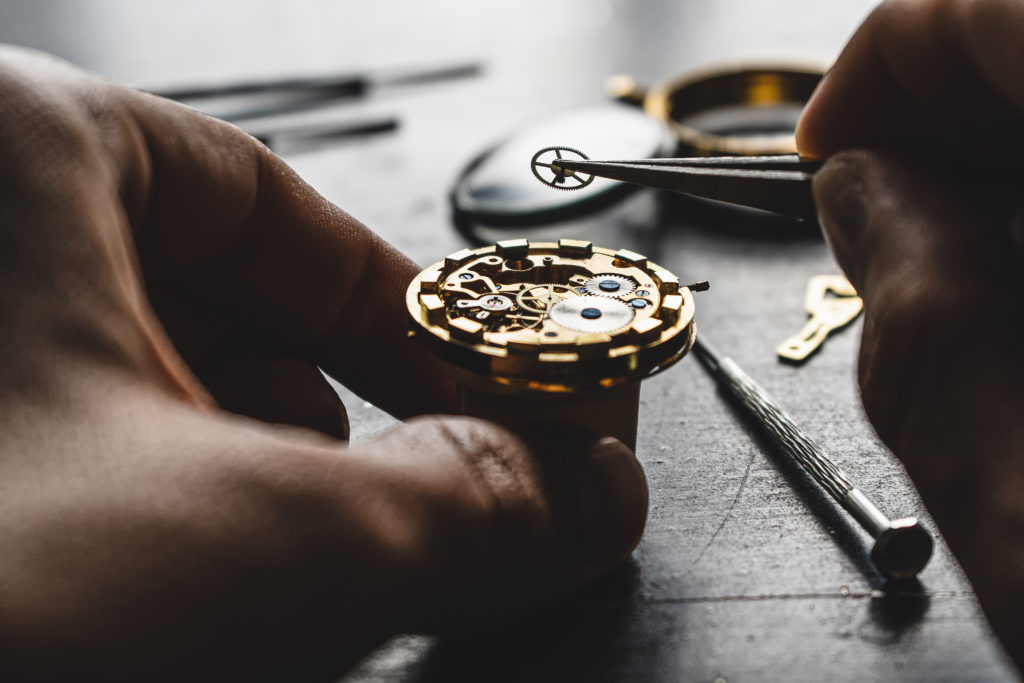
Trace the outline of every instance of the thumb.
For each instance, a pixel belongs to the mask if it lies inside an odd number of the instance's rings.
[[[39,478],[31,468],[18,482],[24,496],[3,498],[5,516],[18,522],[0,527],[0,572],[6,584],[0,594],[0,679],[62,680],[75,671],[82,680],[155,681],[330,680],[396,632],[451,632],[497,621],[562,597],[617,565],[637,543],[646,518],[647,490],[641,469],[631,451],[614,439],[595,439],[566,428],[539,430],[523,439],[487,422],[465,418],[424,418],[354,447],[342,448],[333,440],[197,410],[158,393],[152,403],[133,390],[128,401],[114,391],[101,403],[116,419],[65,420],[78,439],[74,458],[43,460],[54,474]],[[64,469],[88,460],[96,473],[84,479]],[[44,656],[60,643],[75,643],[56,658]]]
[[[466,418],[429,418],[416,420],[370,443],[349,449],[348,457],[363,461],[375,470],[393,516],[381,520],[381,538],[397,551],[388,556],[400,569],[391,568],[381,574],[400,577],[404,599],[396,631],[452,631],[526,611],[569,593],[609,571],[623,560],[638,543],[647,515],[647,487],[642,469],[631,450],[614,438],[597,438],[563,425],[541,428],[522,438],[490,423]]]
[[[915,435],[912,427],[914,414],[934,415],[935,404],[950,395],[952,385],[972,386],[987,374],[967,365],[991,363],[998,322],[1006,318],[1008,282],[1015,279],[1019,260],[999,217],[998,201],[982,201],[971,192],[969,178],[955,178],[896,155],[866,150],[852,150],[833,156],[815,178],[815,195],[822,227],[838,261],[864,301],[865,319],[859,366],[860,383],[866,409],[881,437],[899,453],[902,438]],[[970,354],[974,347],[987,347],[988,352]]]
[[[1019,591],[1024,562],[1020,561],[1021,490],[1020,445],[1024,440],[1020,415],[1024,412],[1024,358],[1020,345],[1022,309],[1018,294],[1024,285],[1018,239],[1019,195],[1007,197],[981,173],[955,175],[890,154],[863,150],[843,152],[831,158],[815,178],[815,194],[820,218],[839,261],[864,300],[865,314],[859,372],[864,406],[877,431],[904,464],[949,545],[972,582],[988,618],[1017,662],[1023,661]]]

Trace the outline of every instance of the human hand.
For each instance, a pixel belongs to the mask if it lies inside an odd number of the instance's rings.
[[[328,680],[394,633],[424,629],[441,632],[474,628],[555,599],[604,574],[627,555],[639,538],[646,515],[646,485],[635,456],[619,442],[560,433],[516,435],[485,422],[463,418],[422,418],[350,449],[336,439],[348,433],[343,408],[316,368],[319,364],[367,399],[401,417],[453,408],[453,391],[405,335],[404,288],[418,269],[409,260],[317,194],[265,148],[237,129],[166,101],[116,87],[41,55],[5,48],[0,59],[0,680]]]
[[[1010,0],[909,0],[883,3],[860,28],[808,104],[798,130],[798,146],[802,154],[829,158],[814,182],[820,221],[838,260],[865,302],[865,317],[858,374],[865,408],[880,436],[904,463],[944,536],[971,579],[991,623],[1014,659],[1024,663],[1024,536],[1024,496],[1024,347],[1021,343],[1024,273],[1024,203],[1018,190],[1008,193],[985,176],[947,170],[926,155],[956,157],[962,162],[1011,150],[991,146],[997,132],[1008,145],[1024,134],[1024,55],[1018,47],[1024,32],[1024,3]]]

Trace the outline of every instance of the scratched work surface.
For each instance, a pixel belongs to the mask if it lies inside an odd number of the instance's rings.
[[[650,518],[644,538],[630,561],[601,585],[538,616],[463,640],[400,636],[351,671],[344,681],[715,681],[1018,680],[1018,675],[990,633],[964,577],[942,543],[916,590],[888,593],[865,559],[869,540],[799,473],[779,462],[720,394],[692,357],[643,386],[638,452],[651,484]],[[382,91],[363,101],[316,113],[319,121],[361,121],[398,116],[399,130],[284,156],[326,196],[425,265],[465,245],[449,224],[446,194],[459,169],[470,157],[528,120],[602,101],[602,82],[610,74],[627,72],[649,82],[686,69],[728,60],[775,58],[832,59],[873,3],[863,0],[827,4],[818,0],[572,0],[316,2],[312,0],[148,3],[125,0],[0,0],[0,40],[41,46],[123,82],[153,87],[248,77],[369,70],[474,61],[485,69],[478,78]],[[859,323],[834,337],[803,368],[780,364],[772,349],[803,325],[803,291],[810,276],[837,270],[818,236],[744,231],[741,218],[712,223],[687,204],[667,210],[643,193],[596,217],[539,231],[502,233],[497,237],[572,237],[639,251],[688,280],[710,279],[712,291],[698,296],[698,329],[776,396],[883,510],[895,516],[925,513],[902,469],[875,440],[858,404],[853,378]],[[356,440],[367,439],[394,421],[346,392]]]

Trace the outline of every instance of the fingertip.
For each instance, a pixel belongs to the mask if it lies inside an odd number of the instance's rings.
[[[606,573],[622,562],[637,545],[645,527],[648,509],[648,489],[644,471],[633,450],[616,438],[565,424],[551,423],[535,426],[524,438],[529,448],[541,462],[541,467],[551,475],[545,487],[545,497],[552,512],[552,525],[560,551],[559,560],[578,586],[587,583]]]
[[[819,144],[811,124],[805,124],[803,115],[800,117],[795,133],[795,141],[797,153],[802,159],[817,160],[822,159],[825,157]]]
[[[828,81],[828,74],[826,73],[806,103],[798,120],[795,131],[795,140],[797,152],[802,158],[815,159],[822,159],[826,157],[829,151],[825,141],[826,137],[824,133],[828,131],[827,121],[823,121],[819,104],[821,100],[820,94]]]
[[[867,217],[867,201],[879,201],[878,193],[868,191],[869,178],[875,165],[870,152],[862,150],[850,150],[832,156],[815,175],[813,188],[819,223],[824,235],[838,262],[854,286],[859,288],[859,280],[857,251]]]
[[[586,574],[601,575],[618,565],[632,552],[639,542],[646,524],[648,509],[648,487],[642,466],[631,449],[614,437],[604,437],[594,443],[579,466],[576,473],[581,496],[584,547],[580,558]]]

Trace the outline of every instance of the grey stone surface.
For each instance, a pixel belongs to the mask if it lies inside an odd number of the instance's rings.
[[[1017,681],[1017,674],[988,629],[968,583],[942,540],[918,584],[889,586],[869,563],[871,539],[805,474],[775,450],[717,388],[693,357],[643,385],[637,451],[652,488],[648,528],[630,563],[603,584],[572,601],[501,630],[461,639],[402,637],[384,647],[344,680],[647,681],[866,681]],[[831,337],[821,351],[801,367],[779,363],[772,349],[801,325],[804,286],[813,274],[837,272],[827,248],[813,233],[791,239],[727,235],[662,219],[660,263],[688,278],[712,280],[712,290],[698,297],[698,325],[701,332],[754,376],[877,504],[893,517],[919,515],[935,530],[902,467],[876,439],[860,408],[854,382],[859,323]]]

